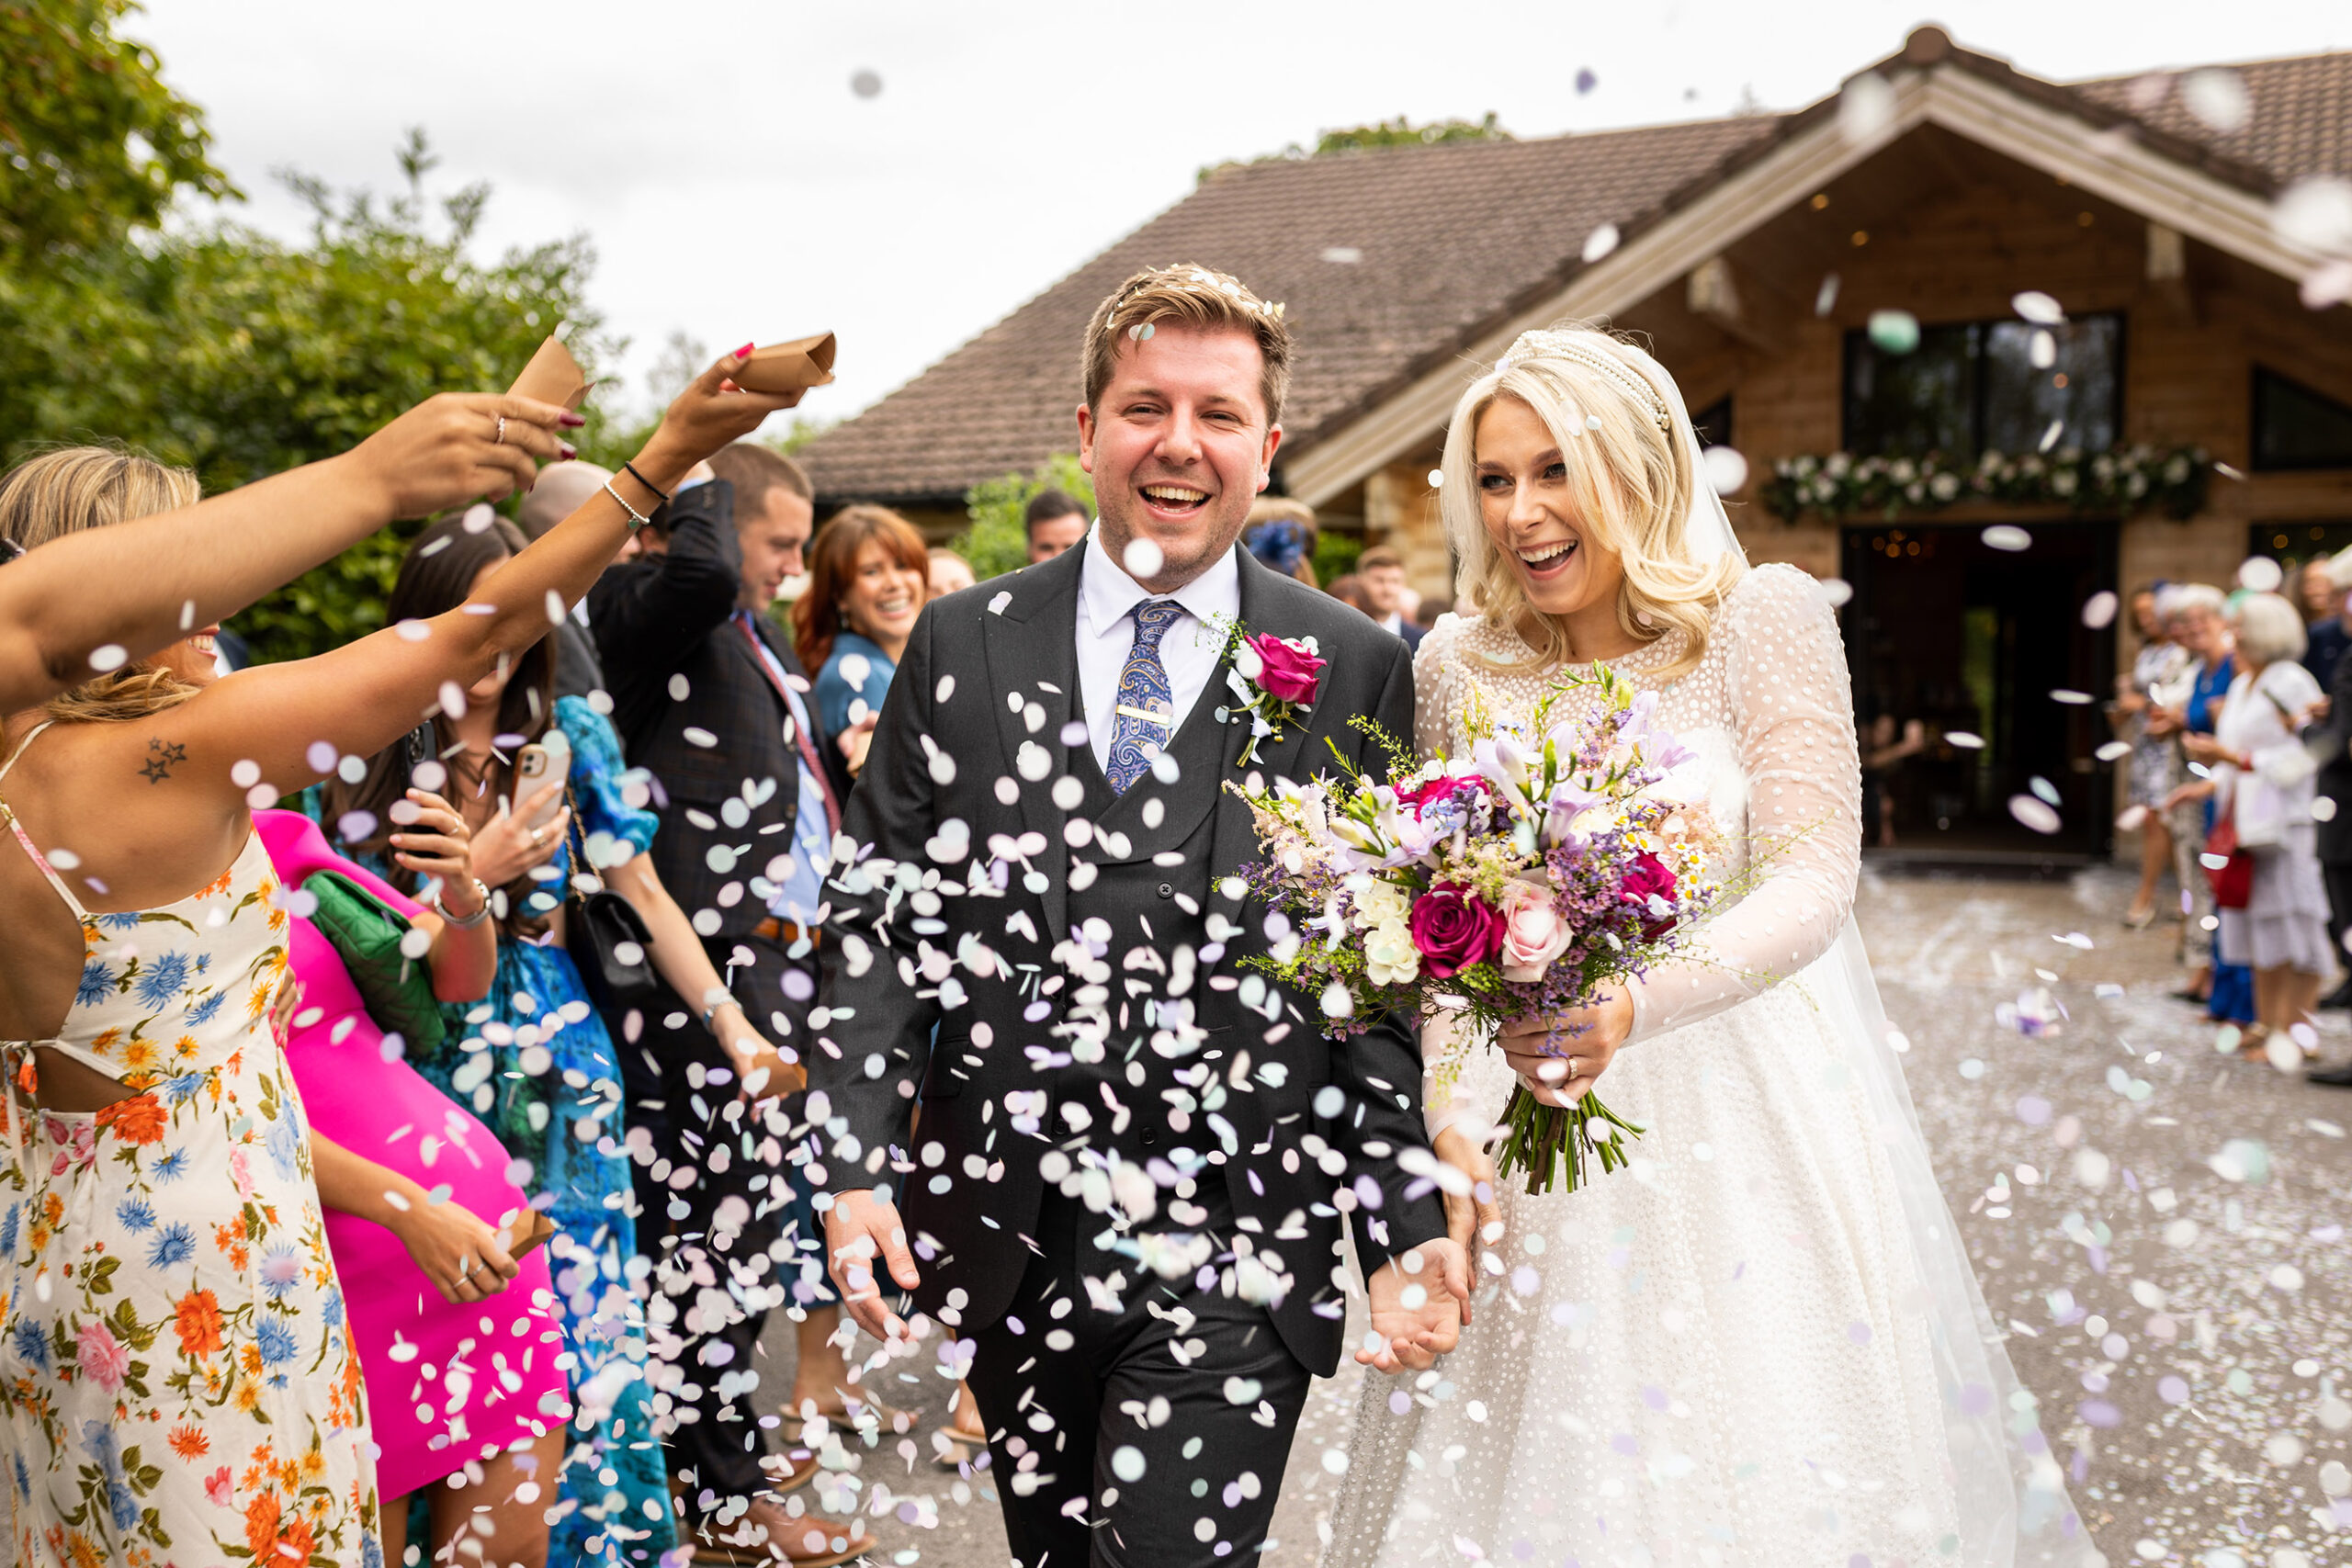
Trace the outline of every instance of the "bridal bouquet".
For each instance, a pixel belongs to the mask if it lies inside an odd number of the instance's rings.
[[[1378,780],[1342,762],[1343,776],[1252,783],[1246,792],[1264,858],[1240,870],[1252,893],[1297,922],[1261,963],[1284,982],[1320,994],[1328,1036],[1344,1039],[1396,1010],[1454,1014],[1462,1042],[1435,1070],[1449,1086],[1473,1044],[1493,1044],[1506,1021],[1587,1006],[1675,949],[1689,922],[1722,893],[1709,874],[1713,833],[1703,814],[1654,787],[1690,755],[1655,721],[1656,694],[1635,692],[1604,665],[1558,682],[1537,705],[1525,730],[1498,724],[1474,692],[1469,755],[1417,762],[1394,739],[1371,729],[1391,757],[1390,777]],[[1620,1134],[1641,1134],[1588,1092],[1566,1109],[1540,1104],[1521,1085],[1507,1105],[1498,1173],[1526,1172],[1529,1193],[1552,1190],[1562,1161],[1572,1191],[1592,1160],[1606,1173],[1628,1159]],[[1551,722],[1560,697],[1585,687],[1598,698],[1576,717]],[[1575,1052],[1571,1038],[1554,1046],[1563,1057]]]

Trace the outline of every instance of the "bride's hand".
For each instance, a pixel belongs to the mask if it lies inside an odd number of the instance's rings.
[[[1464,1132],[1464,1123],[1458,1121],[1442,1129],[1432,1141],[1435,1156],[1469,1178],[1470,1190],[1459,1193],[1441,1188],[1449,1236],[1469,1258],[1477,1258],[1480,1247],[1492,1248],[1501,1241],[1505,1225],[1495,1196],[1497,1174],[1489,1150]]]
[[[1634,1017],[1630,991],[1621,987],[1600,998],[1594,1005],[1545,1017],[1530,1017],[1504,1025],[1499,1040],[1511,1068],[1537,1102],[1565,1109],[1589,1091],[1630,1032]]]

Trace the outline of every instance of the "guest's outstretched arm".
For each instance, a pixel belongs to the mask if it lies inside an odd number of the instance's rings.
[[[533,483],[537,460],[570,455],[559,431],[582,422],[557,406],[509,396],[442,393],[401,415],[351,451],[235,490],[190,507],[56,539],[0,570],[0,714],[31,706],[89,678],[94,652],[113,646],[139,659],[221,620],[397,518],[427,515],[482,496],[496,500]]]

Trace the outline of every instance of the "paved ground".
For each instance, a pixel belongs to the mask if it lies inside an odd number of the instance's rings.
[[[2306,1568],[2352,1562],[2352,1253],[2342,1238],[2352,1199],[2352,1095],[2216,1054],[2213,1031],[2164,994],[2173,982],[2168,929],[2127,932],[2116,919],[2130,889],[2106,870],[2052,883],[1868,874],[1861,914],[1890,1015],[1911,1041],[1906,1071],[1943,1182],[2024,1382],[2041,1400],[2045,1432],[2073,1465],[2075,1500],[2118,1567]],[[885,1442],[861,1470],[884,1563],[993,1568],[1009,1562],[988,1478],[944,1472]],[[1312,1568],[1333,1486],[1320,1452],[1345,1446],[1356,1381],[1347,1373],[1315,1387],[1264,1561],[1272,1568]],[[949,1387],[924,1359],[883,1370],[903,1403],[943,1419]],[[775,1389],[789,1386],[790,1327],[779,1318],[765,1348]],[[2322,1042],[2332,1060],[2352,1050],[2344,1014],[2329,1014]],[[2029,1035],[2014,1019],[2051,1011],[2058,1028]]]

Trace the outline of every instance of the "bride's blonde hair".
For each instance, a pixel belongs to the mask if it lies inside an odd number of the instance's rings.
[[[0,536],[29,550],[71,534],[194,505],[201,499],[200,484],[192,470],[166,466],[128,446],[55,447],[30,457],[0,478]],[[136,660],[97,675],[49,701],[43,708],[50,718],[71,723],[123,721],[147,716],[188,700],[201,690],[156,662]]]
[[[1697,665],[1707,643],[1712,607],[1745,570],[1736,552],[1700,554],[1687,526],[1696,487],[1708,481],[1694,469],[1688,416],[1671,378],[1652,356],[1623,338],[1581,324],[1522,333],[1497,366],[1466,388],[1452,417],[1443,453],[1440,511],[1459,565],[1456,592],[1492,620],[1524,636],[1547,669],[1567,662],[1572,655],[1565,626],[1553,617],[1531,613],[1516,568],[1486,530],[1476,481],[1476,432],[1479,420],[1498,397],[1511,396],[1529,406],[1550,430],[1564,462],[1578,523],[1590,543],[1619,557],[1623,574],[1616,605],[1619,625],[1645,643],[1677,626],[1686,634],[1681,654],[1659,674],[1676,676]]]

